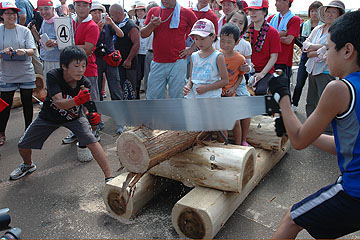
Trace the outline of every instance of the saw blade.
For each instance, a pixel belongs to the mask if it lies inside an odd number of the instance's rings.
[[[264,96],[243,96],[239,97],[233,97],[194,99],[169,99],[147,100],[120,100],[95,102],[99,113],[112,117],[118,125],[133,126],[145,125],[153,129],[181,131],[205,131],[228,130],[233,129],[236,120],[238,120],[266,113],[266,106]]]

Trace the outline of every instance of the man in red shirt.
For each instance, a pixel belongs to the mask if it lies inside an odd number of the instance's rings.
[[[146,92],[147,99],[161,99],[165,98],[166,87],[168,84],[168,96],[171,98],[183,98],[182,90],[186,82],[186,71],[187,63],[185,57],[189,56],[196,48],[194,43],[190,48],[186,48],[185,41],[193,25],[197,20],[197,18],[191,9],[187,9],[180,6],[176,0],[161,0],[161,7],[154,7],[148,12],[145,22],[145,27],[141,29],[141,38],[147,38],[154,32],[153,45],[153,51],[154,55],[148,80],[147,93]]]
[[[279,13],[275,15],[269,17],[267,21],[269,22],[271,26],[278,30],[280,36],[281,46],[281,52],[278,57],[275,67],[277,69],[282,69],[286,74],[290,83],[291,70],[293,59],[293,52],[295,39],[299,37],[301,19],[293,14],[290,9],[292,4],[293,0],[276,0],[275,4],[276,8]]]
[[[97,43],[99,36],[99,29],[96,23],[92,19],[90,12],[92,0],[74,0],[75,9],[77,16],[73,20],[73,26],[75,42],[75,45],[84,49],[88,57],[88,65],[84,74],[91,82],[91,99],[95,101],[96,100],[100,100],[97,79],[97,71],[96,58],[93,52]]]
[[[255,89],[255,95],[264,95],[267,93],[268,83],[274,71],[274,66],[281,51],[280,39],[278,31],[268,24],[265,19],[268,13],[268,0],[252,0],[249,4],[248,8],[251,21],[248,32],[246,34],[247,40],[251,43],[252,49],[252,62],[254,65],[255,73],[249,80]]]

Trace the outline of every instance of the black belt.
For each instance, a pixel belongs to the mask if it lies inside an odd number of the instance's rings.
[[[153,50],[152,49],[148,49],[149,52],[153,52]]]

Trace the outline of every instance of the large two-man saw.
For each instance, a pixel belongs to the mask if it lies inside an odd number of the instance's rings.
[[[236,120],[247,118],[258,115],[267,114],[279,113],[279,106],[272,96],[242,96],[240,97],[230,97],[198,99],[172,99],[150,100],[120,100],[95,102],[98,112],[113,118],[117,124],[128,126],[135,126],[144,125],[152,129],[182,131],[206,131],[229,130],[233,128]]]

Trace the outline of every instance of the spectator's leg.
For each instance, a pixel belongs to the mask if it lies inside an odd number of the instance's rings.
[[[137,74],[136,69],[128,69],[127,71],[126,69],[126,74],[127,78],[130,82],[132,86],[134,91],[135,91],[135,96],[137,96],[137,89],[136,90],[137,84]],[[137,97],[135,98],[139,99]]]
[[[105,66],[104,62],[106,62],[101,58],[96,57],[97,71],[98,77],[97,81],[99,96],[100,101],[103,101],[102,91],[103,89],[103,79],[104,81],[103,73],[105,70]]]
[[[100,100],[100,96],[98,86],[98,78],[97,76],[93,76],[91,77],[87,77],[89,80],[91,84],[90,94],[91,96],[91,100],[96,101],[96,100]]]
[[[168,63],[157,63],[153,61],[152,60],[151,66],[151,70],[149,74],[147,89],[146,95],[147,99],[163,99],[165,98],[166,82],[169,65]]]
[[[302,91],[305,84],[306,80],[308,76],[305,65],[308,59],[307,57],[307,53],[302,53],[297,74],[297,79],[296,86],[294,90],[292,101],[294,106],[298,106],[299,101],[301,96]]]
[[[318,102],[318,92],[316,82],[316,77],[310,74],[309,77],[308,85],[308,89],[306,103],[306,113],[307,117],[309,117],[316,107]]]
[[[32,95],[33,89],[20,89],[21,103],[22,101],[23,108],[23,112],[25,123],[25,129],[29,126],[32,121],[33,117],[33,110]]]
[[[9,104],[9,106],[4,109],[4,110],[0,112],[0,133],[5,133],[5,131],[10,114],[11,107],[13,102],[13,99],[15,91],[1,91],[0,96],[5,102]]]
[[[106,75],[108,86],[110,92],[111,100],[121,100],[122,98],[122,96],[120,84],[120,78],[118,70],[118,68],[107,65],[105,73]]]
[[[148,50],[146,54],[144,68],[144,90],[146,93],[147,87],[148,79],[150,71],[150,66],[153,59],[153,52]]]
[[[263,78],[258,82],[257,82],[255,91],[255,95],[265,95],[267,94],[268,84],[269,81],[272,76],[272,75],[268,73],[269,74],[266,74],[264,78]]]
[[[186,59],[181,59],[176,61],[176,62],[172,64],[171,71],[169,77],[168,86],[168,90],[169,98],[183,98],[183,89],[186,83],[186,74],[187,64]]]

